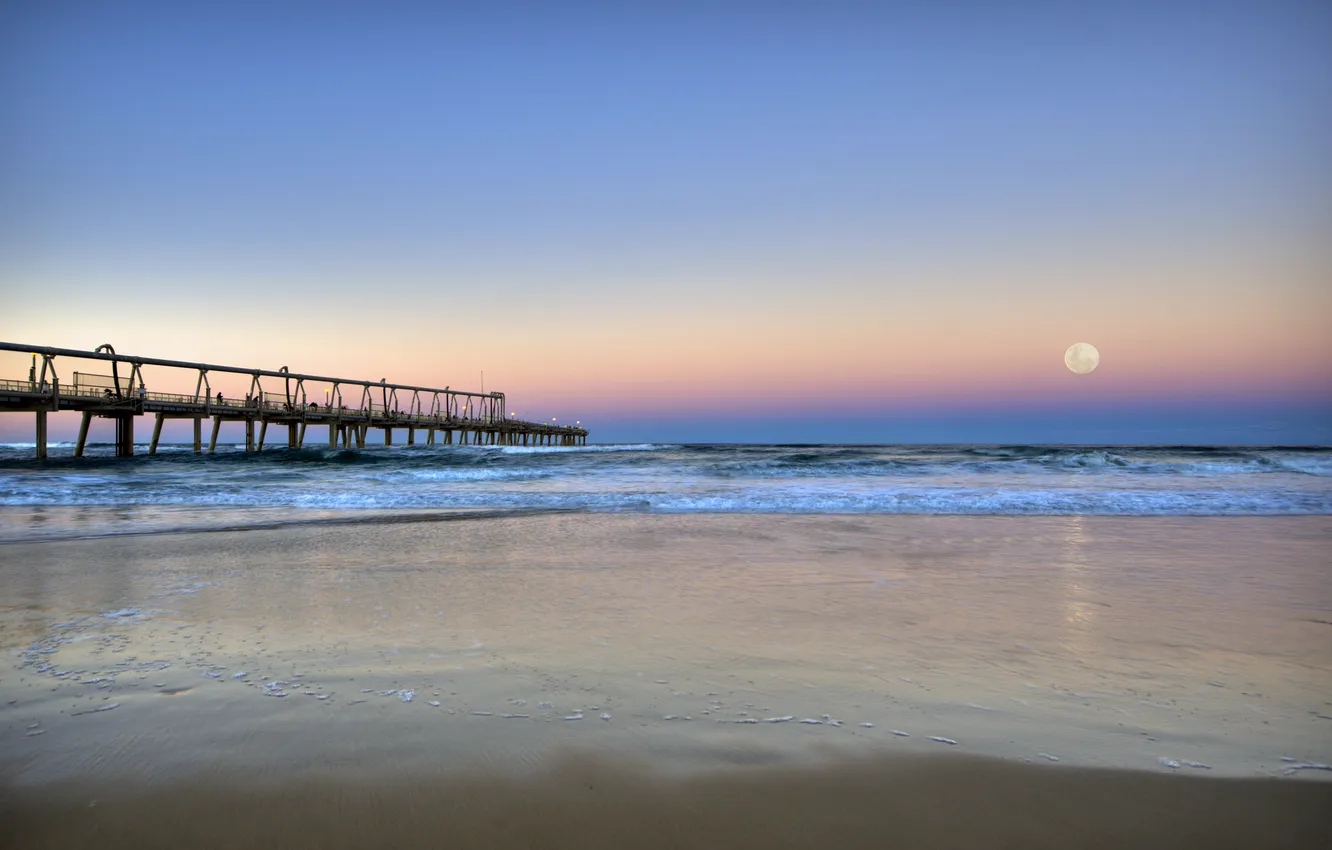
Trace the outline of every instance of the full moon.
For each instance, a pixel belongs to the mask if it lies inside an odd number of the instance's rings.
[[[1068,348],[1064,356],[1064,362],[1069,370],[1078,374],[1086,374],[1095,370],[1098,366],[1100,357],[1097,349],[1092,344],[1079,342],[1074,344]]]

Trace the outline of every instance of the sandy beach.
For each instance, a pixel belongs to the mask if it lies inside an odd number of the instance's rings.
[[[134,811],[245,810],[315,814],[333,797],[366,829],[480,782],[494,811],[530,811],[529,829],[574,836],[608,809],[594,805],[561,825],[546,819],[582,772],[592,771],[615,806],[700,812],[693,838],[699,847],[726,817],[715,783],[734,789],[738,808],[796,816],[781,795],[808,799],[814,821],[844,805],[863,809],[865,836],[886,834],[890,799],[912,811],[923,836],[953,818],[922,803],[934,781],[979,805],[997,788],[1030,787],[1032,807],[1091,828],[1127,806],[1168,837],[1157,782],[1201,811],[1220,807],[1259,830],[1280,822],[1318,832],[1312,801],[1326,798],[1332,750],[1332,612],[1326,560],[1332,525],[1327,518],[860,517],[545,513],[510,517],[415,514],[410,522],[289,520],[287,527],[48,540],[0,545],[7,598],[0,625],[8,662],[0,677],[5,794],[32,846],[108,829],[105,819]],[[1248,834],[1228,820],[1181,816],[1172,823],[1222,839]],[[1019,830],[1044,830],[1054,822],[1001,807],[988,814]],[[458,829],[485,830],[482,808],[454,807]],[[72,804],[82,798],[122,800],[111,815]],[[766,832],[737,831],[734,846],[814,846],[752,843]],[[171,818],[163,830],[196,829],[208,819]],[[1091,793],[1122,802],[1069,807]]]

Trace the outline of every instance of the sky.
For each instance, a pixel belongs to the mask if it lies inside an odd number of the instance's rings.
[[[276,4],[11,2],[0,5],[0,340],[85,349],[109,342],[121,353],[474,389],[502,390],[520,417],[584,422],[596,441],[1332,443],[1332,5],[1325,2],[731,3],[627,4]],[[1098,346],[1102,365],[1088,376],[1067,371],[1062,352],[1078,340]],[[31,416],[0,416],[0,439],[31,439]],[[191,376],[153,375],[154,390],[194,389]],[[26,377],[27,358],[0,355],[0,377]],[[52,434],[72,434],[74,420],[59,416]]]

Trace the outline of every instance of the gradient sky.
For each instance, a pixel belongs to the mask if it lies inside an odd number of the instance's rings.
[[[599,4],[361,4],[3,3],[0,21],[0,340],[84,348],[110,341],[120,352],[467,388],[502,389],[521,416],[586,421],[599,441],[1332,442],[1332,3],[1255,2],[939,3],[676,4],[648,13]],[[1079,340],[1099,346],[1101,369],[1076,377],[1062,366],[1063,349]],[[28,417],[0,416],[0,437],[30,440]],[[25,377],[27,359],[0,356],[0,376]]]

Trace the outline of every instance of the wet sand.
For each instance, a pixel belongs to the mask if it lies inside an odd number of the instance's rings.
[[[644,768],[592,759],[567,759],[519,777],[480,772],[423,777],[346,777],[284,782],[244,775],[150,789],[105,783],[64,783],[39,789],[6,790],[0,799],[0,845],[27,849],[93,846],[108,848],[396,847],[559,848],[865,848],[920,847],[1122,848],[1235,847],[1323,848],[1332,844],[1332,785],[1274,780],[1200,779],[1122,771],[1043,767],[965,757],[896,757],[831,764],[715,771],[685,778],[664,777]]]
[[[299,846],[363,846],[367,835],[425,847],[433,830],[474,837],[473,846],[524,846],[533,834],[584,846],[776,846],[856,845],[939,836],[943,847],[1008,834],[1022,846],[1090,846],[1159,841],[1252,841],[1297,846],[1318,836],[1331,773],[1315,767],[1332,761],[1332,521],[1327,518],[1200,518],[709,516],[556,514],[347,524],[294,524],[272,528],[0,544],[0,639],[8,658],[0,674],[0,782],[24,846],[60,846],[77,834],[214,847],[198,838],[290,837]],[[578,797],[587,774],[596,792]]]

